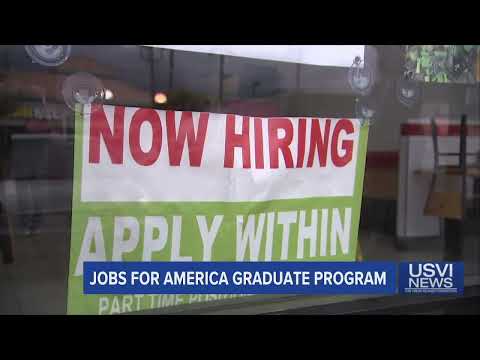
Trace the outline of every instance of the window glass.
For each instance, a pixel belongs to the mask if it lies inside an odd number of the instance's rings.
[[[82,101],[93,105],[90,109],[107,105],[265,117],[286,117],[355,118],[370,119],[359,233],[358,260],[446,260],[465,261],[465,286],[478,286],[480,251],[480,150],[479,95],[480,65],[479,48],[475,45],[320,46],[302,50],[294,46],[255,52],[253,48],[222,49],[132,45],[11,46],[0,47],[0,314],[65,314],[67,310],[68,279],[71,247],[75,135],[75,104]],[[173,312],[200,313],[231,310],[241,313],[275,312],[280,308],[291,309],[322,304],[337,304],[346,312],[364,297],[328,296],[263,296],[214,297],[175,305],[175,298],[165,298],[152,313]],[[394,306],[397,296],[392,296],[387,304]],[[136,310],[133,302],[125,310]]]

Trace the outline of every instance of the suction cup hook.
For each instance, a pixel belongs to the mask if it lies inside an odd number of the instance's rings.
[[[361,95],[368,95],[373,87],[374,81],[374,74],[372,70],[364,62],[360,56],[356,56],[349,70],[348,75],[348,80],[349,84],[353,91]]]
[[[27,53],[33,62],[37,63],[44,66],[48,66],[52,67],[60,65],[67,61],[70,56],[71,50],[71,45],[25,45],[25,49]]]
[[[405,106],[410,107],[414,106],[419,101],[421,93],[421,88],[418,82],[414,81],[414,72],[410,70],[406,70],[403,75],[401,79],[397,81],[396,91],[397,95],[397,100]]]
[[[106,92],[101,81],[93,75],[88,73],[80,72],[81,73],[76,73],[66,78],[63,82],[61,92],[67,106],[75,112],[77,103],[83,106],[83,111],[85,114],[89,114],[97,108],[91,105],[102,105],[105,99]]]

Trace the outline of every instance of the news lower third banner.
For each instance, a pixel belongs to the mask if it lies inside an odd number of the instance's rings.
[[[83,290],[85,295],[180,294],[251,294],[333,294],[337,295],[352,294],[451,294],[462,295],[464,288],[464,262],[403,262],[398,264],[394,262],[83,262]]]
[[[84,294],[91,294],[392,294],[396,292],[396,263],[387,262],[224,262],[84,262]]]
[[[399,264],[392,262],[117,262],[95,262],[85,261],[83,265],[83,297],[97,306],[98,314],[115,314],[167,307],[260,294],[316,294],[329,296],[371,294],[377,294],[381,296],[397,294],[404,295],[462,295],[464,290],[464,264],[460,262],[404,262]]]

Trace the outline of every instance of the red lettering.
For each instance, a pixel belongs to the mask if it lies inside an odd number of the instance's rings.
[[[353,150],[353,140],[342,140],[342,149],[345,150],[345,154],[343,156],[339,156],[338,151],[338,143],[339,135],[342,130],[349,134],[353,133],[354,129],[353,125],[351,121],[346,119],[340,119],[337,123],[334,129],[332,137],[331,154],[333,164],[338,167],[342,167],[348,164],[352,160]]]
[[[123,147],[124,125],[124,117],[125,107],[116,106],[114,110],[114,120],[113,131],[110,129],[104,109],[102,105],[94,104],[91,113],[90,123],[89,160],[90,163],[99,163],[100,159],[100,137],[102,137],[112,163],[115,164],[123,164]]]
[[[292,124],[290,120],[286,118],[270,118],[268,123],[269,129],[269,141],[270,163],[271,168],[279,168],[279,158],[278,154],[279,150],[281,151],[287,168],[293,168],[293,161],[291,152],[289,146],[291,144],[293,136],[293,128]],[[278,130],[282,128],[285,132],[285,135],[282,139],[278,138]]]
[[[263,138],[262,119],[260,118],[255,118],[254,121],[255,144],[255,165],[257,169],[262,169],[264,168],[263,147]]]
[[[306,120],[305,118],[301,118],[298,122],[298,129],[299,133],[298,138],[298,145],[297,162],[296,167],[299,168],[303,167],[303,164],[305,152],[306,127]]]
[[[331,122],[330,118],[325,120],[325,127],[323,137],[321,133],[319,121],[318,119],[312,119],[309,154],[307,162],[307,167],[312,167],[314,159],[315,153],[315,147],[319,156],[320,167],[325,167],[326,165],[328,147],[330,127]]]
[[[242,149],[243,168],[250,168],[250,153],[249,130],[249,116],[243,116],[242,130],[242,134],[235,134],[235,122],[236,116],[228,113],[226,124],[225,149],[224,168],[233,168],[234,164],[234,147],[241,147]]]
[[[162,129],[159,114],[153,109],[138,109],[132,117],[129,134],[129,138],[130,150],[133,158],[139,165],[148,166],[153,164],[158,158],[160,154],[162,138]],[[140,145],[140,128],[144,122],[149,122],[152,128],[152,144],[150,149],[146,152],[143,151]]]
[[[202,159],[205,140],[208,122],[209,113],[200,113],[197,136],[195,136],[194,126],[192,112],[184,111],[182,113],[178,132],[178,136],[176,135],[175,118],[175,111],[167,111],[166,116],[166,121],[168,144],[169,157],[171,166],[179,166],[180,164],[185,142],[187,140],[189,155],[190,166],[199,167]]]

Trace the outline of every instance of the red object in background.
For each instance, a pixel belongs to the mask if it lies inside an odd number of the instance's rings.
[[[432,136],[432,128],[430,124],[422,124],[406,123],[401,125],[401,136]],[[460,124],[450,124],[446,123],[444,124],[438,124],[437,126],[438,136],[460,136]],[[467,125],[467,135],[472,136],[480,136],[480,125]]]
[[[27,132],[34,133],[62,133],[63,131],[61,125],[61,124],[56,123],[52,124],[46,119],[30,119],[25,122],[25,129]]]
[[[366,168],[397,168],[399,161],[399,153],[396,151],[372,151],[367,153],[366,162]]]
[[[32,120],[27,120],[25,127],[27,131],[37,133],[41,133],[50,132],[51,128],[47,120],[35,119],[30,119]]]

